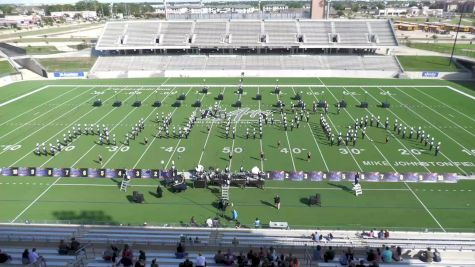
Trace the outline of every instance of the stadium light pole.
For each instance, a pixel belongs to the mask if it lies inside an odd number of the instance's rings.
[[[463,12],[465,8],[465,6],[467,2],[464,2],[461,7],[460,17],[459,19],[458,26],[456,30],[456,34],[452,49],[450,58],[449,62],[449,66],[451,66],[453,58],[456,45],[458,36],[458,34],[460,30],[461,21],[463,16]]]

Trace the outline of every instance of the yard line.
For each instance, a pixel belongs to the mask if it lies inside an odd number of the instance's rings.
[[[345,145],[346,149],[348,150],[348,154],[352,157],[355,163],[360,171],[363,172],[363,170],[356,159],[353,154],[350,150],[346,144]],[[330,116],[327,116],[328,119],[333,126],[336,131],[338,131],[338,129],[331,119]],[[317,97],[313,93],[315,91],[313,91],[312,87],[309,87],[312,92],[312,93],[312,94],[317,101],[318,101]],[[330,91],[326,86],[327,85],[324,85],[327,90]],[[323,82],[322,83],[323,85]]]
[[[234,155],[234,148],[235,142],[235,138],[233,138],[232,143],[230,154],[233,155]],[[228,167],[231,172],[232,161],[232,157],[229,161],[229,163]],[[241,118],[237,119],[236,120],[234,126],[235,129],[237,125],[237,124],[240,119]],[[239,99],[237,100],[241,101],[242,94],[241,96],[241,94],[237,94],[239,95]],[[238,110],[242,109],[240,108],[242,107],[238,107]]]
[[[73,89],[67,91],[61,94],[54,98],[42,103],[43,104],[38,105],[31,109],[27,110],[20,114],[6,121],[1,124],[0,123],[0,127],[8,123],[13,120],[14,120],[23,115],[27,113],[31,112],[40,107],[61,97],[68,93],[69,93],[75,90],[77,88],[73,88]],[[38,112],[34,114],[32,115],[35,116]]]
[[[261,109],[261,101],[259,98],[258,103],[259,115],[260,117]],[[259,139],[260,143],[260,149],[262,153],[264,153],[263,151],[262,138]],[[263,160],[263,158],[260,158],[261,164],[261,171],[264,171]],[[257,89],[257,94],[260,94],[260,90],[259,86],[257,87],[258,91]]]
[[[416,112],[414,112],[411,108],[407,107],[408,111],[409,110],[431,125],[434,128],[438,130],[455,142],[464,148],[463,146],[446,134],[441,130],[420,115]],[[466,175],[468,174],[461,168],[457,165],[455,165],[453,161],[447,157],[444,153],[440,152],[439,153],[443,156],[451,163],[464,173]],[[408,126],[410,126],[400,118],[393,112],[389,109],[390,112],[402,122]],[[389,96],[392,98],[400,104],[402,105],[403,104],[391,95]],[[367,94],[377,101],[379,101],[377,99],[368,92]],[[379,87],[378,89],[382,91]]]
[[[81,96],[89,91],[93,89],[92,87],[91,89],[87,90],[84,92],[70,99],[55,107],[43,113],[39,116],[34,118],[27,122],[28,123],[32,122],[58,108],[75,99]],[[20,126],[1,136],[0,135],[0,139],[1,139],[9,135],[10,134],[15,132],[21,128],[25,126],[27,126],[27,124],[24,124]],[[92,99],[91,97],[90,99]],[[89,99],[88,100],[89,102]]]
[[[475,100],[475,96],[471,95],[459,90],[454,88],[450,86],[447,86],[448,89],[463,95],[473,100]],[[419,87],[423,87],[421,86],[416,86]],[[398,86],[401,87],[403,86]]]
[[[382,153],[378,147],[373,143],[372,143],[373,145],[383,157],[389,164],[391,168],[392,168],[394,172],[398,172],[397,171],[391,163]],[[386,132],[389,132],[394,139],[397,140],[398,143],[408,151],[411,151],[390,131],[386,130]],[[357,101],[358,101],[354,95],[350,93],[349,92],[345,87],[344,89],[345,91]],[[413,153],[410,153],[419,163],[420,161]],[[368,110],[367,110],[372,116],[376,117],[375,115]],[[429,173],[430,171],[426,166],[423,166]],[[348,111],[344,110],[348,113]],[[421,165],[422,167],[422,164]]]
[[[210,125],[210,130],[208,132],[207,137],[204,144],[202,151],[200,155],[199,162],[198,160],[198,165],[200,165],[203,155],[204,155],[208,140],[210,136],[212,129],[213,126],[215,122],[215,120],[212,120],[211,127]],[[226,89],[226,87],[223,87],[223,91],[220,93],[223,93],[223,96]],[[221,102],[223,100],[220,100],[220,104]]]
[[[115,109],[113,108],[95,122],[92,124],[97,124],[111,113],[117,109]],[[55,155],[54,157],[50,157],[47,161],[40,165],[40,167],[44,167],[47,163],[53,159],[59,154],[63,151],[58,151]],[[89,113],[89,112],[83,115],[65,128],[66,129],[72,126],[73,125],[80,119]],[[74,142],[75,141],[79,139],[82,135],[73,140],[68,146]],[[132,96],[131,94],[129,97],[124,100],[125,103],[129,98],[133,97]],[[108,99],[104,100],[106,101],[113,97],[115,96],[113,96]],[[53,135],[52,139],[54,137]]]
[[[122,88],[141,87],[145,88],[150,87],[156,87],[156,85],[123,85],[91,84],[85,85],[69,84],[62,84],[60,85],[48,85],[51,87],[88,87],[92,86],[97,87],[111,87]],[[366,87],[377,88],[375,87],[387,88],[391,88],[395,85],[376,85],[372,84],[352,85],[348,85],[344,84],[340,85],[336,84],[331,87],[347,87],[351,88]],[[321,84],[297,84],[299,85],[291,84],[279,84],[279,87],[301,87],[305,88],[309,87],[319,87],[323,88],[325,86],[320,79]],[[202,87],[204,84],[168,84],[165,86],[176,87]],[[254,88],[259,86],[264,87],[274,87],[276,84],[243,84],[243,88],[250,87],[254,87]],[[217,87],[221,88],[225,86],[226,87],[235,87],[237,84],[208,84],[207,87]],[[398,87],[405,87],[409,88],[415,86],[423,88],[433,88],[435,85],[398,85]],[[448,89],[451,86],[447,86]]]
[[[123,143],[113,154],[104,164],[104,166],[117,154],[124,145]],[[171,78],[167,78],[164,82],[159,85],[153,92],[158,92],[158,90],[161,90],[162,86]],[[175,87],[169,91],[169,93],[161,100],[163,101],[174,91]],[[154,111],[156,111],[157,110],[152,110],[150,114],[147,116],[145,120],[147,120]],[[113,127],[116,128],[122,121],[121,119],[121,121]],[[148,99],[153,93],[146,98],[144,99]],[[94,146],[87,152],[88,153]],[[75,163],[76,164],[80,159]],[[128,113],[127,117],[129,115]],[[167,91],[168,93],[168,90]]]
[[[36,93],[41,91],[49,87],[49,85],[45,85],[47,86],[44,86],[35,90],[24,94],[2,103],[0,103],[0,107],[1,107],[14,102],[21,99]]]
[[[150,143],[150,145],[148,145],[135,164],[134,163],[133,169],[137,168],[136,167],[147,152],[150,148],[154,142],[157,138],[155,134],[154,137]],[[163,103],[168,96],[176,89],[174,87],[171,92],[164,97],[161,101]],[[145,121],[152,115],[154,110],[145,118]],[[172,114],[176,111],[177,107],[176,107]],[[185,94],[187,95],[189,91]],[[116,153],[112,154],[115,155],[115,154]],[[190,89],[191,91],[191,86]]]
[[[91,112],[95,110],[96,109],[92,109],[82,115],[74,121],[68,125],[68,126],[57,132],[57,133],[46,140],[43,142],[45,143],[52,139],[56,136],[60,134],[61,132],[66,130],[68,128],[74,125],[75,125],[75,123],[85,116],[89,114]],[[29,155],[30,155],[31,152],[29,152],[25,154],[25,155],[18,159],[13,163],[9,166],[13,166],[22,160]],[[109,98],[104,101],[106,101],[110,99],[116,95],[114,95]]]
[[[414,196],[420,203],[433,219],[441,229],[445,232],[447,231],[444,228],[434,216],[429,210],[426,206],[420,199],[414,191],[409,186],[405,181],[404,183],[405,185],[410,191]]]
[[[457,123],[450,119],[446,117],[442,114],[428,106],[422,102],[412,96],[411,95],[396,87],[397,90],[408,96],[424,106],[440,116],[452,123],[459,128],[471,135],[475,137],[475,134],[467,130],[463,127],[461,126]]]
[[[50,185],[35,199],[24,209],[9,223],[15,223],[16,220],[22,215],[32,206],[45,194],[62,178],[60,177],[59,177]]]
[[[25,137],[15,143],[14,145],[16,145],[25,140],[29,138],[47,126],[58,120],[71,112],[75,111],[75,109],[70,109],[70,110],[53,120],[43,126],[39,128],[35,131],[29,134]],[[7,152],[7,150],[3,150],[5,151],[0,152],[0,156],[1,155],[6,152]],[[78,107],[82,105],[82,104],[78,106]],[[89,100],[93,98],[88,99]]]
[[[461,112],[458,110],[449,105],[448,105],[442,101],[424,92],[416,87],[413,87],[413,89],[414,89],[436,101],[446,106],[465,117],[475,122],[475,118],[469,116],[462,112]]]
[[[110,134],[116,128],[130,115],[135,111],[138,109],[136,108],[135,108],[121,119],[117,124],[110,129]],[[75,162],[73,163],[71,167],[73,167],[89,153],[93,149],[98,145],[95,142],[94,145]],[[102,165],[105,166],[115,154],[119,152],[121,147],[123,147],[123,145],[121,145],[114,153],[111,158],[110,158]],[[153,95],[155,91],[151,91],[153,92],[147,96],[144,100],[145,101],[146,100]],[[124,102],[128,100],[129,98],[133,96],[132,93]]]
[[[326,169],[326,171],[329,171],[329,167],[328,166],[321,150],[314,134],[312,130],[311,126],[308,121],[307,124],[307,125],[312,136],[316,146],[322,159]],[[294,87],[292,87],[294,94],[296,94]]]
[[[291,145],[290,147],[290,143],[287,131],[283,130],[285,131],[285,134],[287,142],[289,149],[289,151],[293,167],[294,171],[296,171],[296,168],[293,155]],[[276,94],[277,98],[277,100],[280,100],[280,94]],[[280,88],[280,85],[279,86]]]

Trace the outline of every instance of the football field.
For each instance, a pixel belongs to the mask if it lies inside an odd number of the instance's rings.
[[[255,166],[266,172],[283,171],[287,173],[334,172],[423,173],[455,173],[467,178],[475,173],[475,86],[432,81],[350,79],[244,78],[242,95],[238,93],[239,78],[164,78],[160,79],[97,80],[24,83],[0,88],[0,168],[72,169],[122,169],[163,170],[175,165],[179,171],[191,171],[198,165],[236,171],[241,167],[248,170]],[[231,199],[241,214],[245,225],[258,215],[264,221],[281,220],[297,227],[324,227],[359,228],[372,227],[474,231],[475,199],[472,192],[475,188],[474,181],[460,181],[456,184],[438,183],[363,183],[364,196],[356,198],[350,193],[351,186],[349,182],[269,181],[264,189],[232,189]],[[7,177],[0,177],[0,203],[7,208],[0,212],[0,220],[9,222],[34,221],[53,221],[123,223],[175,223],[188,220],[191,215],[203,220],[216,212],[213,204],[217,198],[215,190],[193,189],[177,195],[166,193],[163,199],[156,199],[151,195],[158,182],[154,179],[132,180],[132,186],[145,193],[147,203],[127,213],[122,212],[123,205],[131,205],[123,193],[118,190],[116,180],[54,177]],[[356,119],[380,117],[381,125],[368,124],[364,140],[359,130],[356,144],[331,145],[320,124],[321,108],[314,112],[311,103],[321,101],[329,102],[329,114],[324,116],[336,137],[340,131],[345,139],[348,127],[353,128]],[[174,136],[171,128],[183,128],[192,113],[216,105],[231,118],[231,129],[236,128],[235,138],[225,133],[225,119],[221,117],[198,118],[187,139]],[[84,125],[105,126],[116,139],[116,144],[100,144],[97,133],[77,135],[66,143],[62,139],[79,126],[84,130]],[[297,104],[298,95],[305,104],[310,118],[299,121],[299,127],[284,129],[278,104],[279,99],[285,104],[284,113],[289,122],[295,118],[290,104]],[[307,206],[302,199],[321,190],[325,206],[307,215]],[[419,127],[440,145],[440,152],[436,157],[434,149],[414,138]],[[35,155],[36,143],[56,146],[57,140],[65,146],[53,155]],[[145,128],[127,145],[124,137],[141,118],[145,121]],[[172,117],[169,137],[157,134],[163,113]],[[260,139],[258,128],[259,114],[274,114],[275,122],[263,125],[263,135]],[[283,196],[284,209],[277,212],[269,204],[276,192]],[[406,132],[405,136],[392,129],[396,120]],[[334,104],[343,100],[348,104],[338,113]],[[368,102],[368,108],[359,108],[360,102]],[[389,108],[379,107],[383,101],[391,104]],[[102,106],[92,106],[97,99],[101,99]],[[414,130],[413,138],[408,138],[411,126]],[[389,121],[388,130],[383,127],[387,117]],[[117,101],[123,102],[119,108],[112,105]],[[274,93],[277,83],[280,90],[279,94]],[[160,107],[153,107],[155,101],[160,101]],[[204,86],[208,87],[208,93],[201,92]],[[137,100],[142,104],[138,107],[133,105]]]

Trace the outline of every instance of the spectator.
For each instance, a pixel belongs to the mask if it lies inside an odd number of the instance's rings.
[[[28,265],[30,263],[29,260],[29,253],[28,249],[25,249],[23,253],[22,254],[22,264],[24,265]]]
[[[238,267],[243,267],[247,265],[247,260],[245,256],[244,256],[242,252],[240,252],[240,253],[237,257],[237,261]]]
[[[332,248],[332,246],[329,246],[328,250],[324,253],[324,262],[332,261],[335,257],[335,253]]]
[[[197,227],[198,226],[195,220],[194,216],[192,216],[190,220],[190,221],[189,225],[193,227]]]
[[[214,259],[216,264],[219,264],[224,263],[224,256],[221,251],[222,250],[217,250],[219,251],[215,254]]]
[[[103,260],[110,262],[115,262],[113,261],[114,255],[114,250],[112,245],[106,249],[103,253],[103,257],[102,255]]]
[[[376,237],[375,236],[373,228],[369,233],[369,237],[372,238]]]
[[[235,259],[234,258],[234,254],[230,251],[232,250],[228,249],[226,254],[224,256],[224,264],[229,266],[233,264]]]
[[[441,262],[441,257],[440,253],[436,248],[433,254],[434,255],[433,257],[433,261],[436,262]]]
[[[277,254],[274,248],[271,246],[269,249],[269,251],[267,255],[267,258],[271,261],[275,261],[277,258]]]
[[[63,241],[65,240],[60,240],[60,242],[58,248],[58,254],[61,255],[67,255],[70,249],[68,245]]]
[[[264,247],[260,247],[259,254],[258,253],[259,259],[263,260],[262,259],[266,257],[266,253],[263,248]]]
[[[195,267],[205,267],[206,265],[206,258],[200,253],[198,253],[198,257],[196,259],[195,263]]]
[[[370,249],[367,253],[367,261],[369,262],[373,262],[376,258],[376,253],[372,250],[374,249]]]
[[[195,237],[194,243],[196,244],[201,243],[200,239],[198,238],[200,237]]]
[[[80,244],[73,236],[71,239],[70,250],[74,252],[78,250],[80,248]]]
[[[364,265],[364,260],[362,259],[358,262],[359,263],[354,266],[357,267],[366,267],[365,263]]]
[[[384,232],[384,238],[387,239],[389,238],[389,232],[390,231],[386,230]]]
[[[434,256],[433,252],[432,252],[430,247],[428,247],[426,251],[422,252],[419,258],[420,258],[420,260],[424,262],[431,263],[433,260]]]
[[[342,253],[340,256],[339,261],[340,265],[345,266],[347,266],[349,262],[349,260],[347,256],[347,253],[343,252]]]
[[[375,261],[379,263],[380,261],[381,263],[381,252],[379,247],[378,249],[377,247],[375,256]]]
[[[39,259],[39,256],[36,251],[36,248],[33,248],[31,252],[29,254],[29,264],[33,265],[31,266],[35,266],[39,263],[37,263]]]
[[[139,251],[139,255],[138,260],[140,260],[138,261],[143,260],[145,264],[146,260],[146,255],[144,251],[140,250]]]
[[[299,267],[300,265],[299,266],[299,262],[297,258],[298,257],[293,257],[293,258],[290,263],[290,267]]]
[[[313,254],[313,260],[316,261],[322,261],[323,257],[322,259],[322,250],[320,245],[317,245],[316,249]]]
[[[400,248],[399,246],[394,249],[393,250],[393,255],[392,257],[394,261],[398,261],[397,262],[402,260],[401,255],[402,255],[402,251],[401,246]]]
[[[193,263],[190,261],[188,257],[186,257],[185,261],[179,264],[179,267],[193,267]]]
[[[235,228],[237,229],[241,228],[241,223],[238,221],[236,221]]]
[[[235,246],[237,246],[239,243],[238,239],[235,237],[234,237],[232,241],[232,244]]]
[[[209,228],[213,227],[213,221],[210,216],[206,221],[206,223],[207,227],[211,227]]]
[[[255,227],[256,228],[260,228],[261,227],[261,223],[259,219],[257,217],[255,220],[255,225],[254,223]]]
[[[185,251],[185,247],[180,241],[177,246],[175,256],[176,254],[176,258],[181,259],[187,256],[187,253]]]
[[[384,233],[382,229],[379,233],[378,231],[378,236],[377,234],[378,239],[383,239],[384,237]]]
[[[12,259],[12,257],[6,253],[0,250],[0,263],[6,263],[7,261],[11,261]]]
[[[382,261],[386,263],[388,263],[392,262],[393,254],[389,247],[390,246],[386,246],[382,254]]]
[[[262,263],[261,267],[272,267],[271,263],[268,258],[264,258],[262,262]]]
[[[128,258],[131,262],[133,259],[133,252],[129,246],[127,245],[129,244],[125,244],[122,252],[122,258]]]
[[[154,258],[151,263],[150,267],[159,267],[158,262],[157,264],[157,260],[158,259]]]
[[[145,267],[145,261],[140,259],[141,260],[136,261],[135,265],[133,266],[136,267]]]

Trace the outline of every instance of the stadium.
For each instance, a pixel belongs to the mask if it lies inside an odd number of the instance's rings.
[[[285,19],[158,19],[110,20],[100,24],[63,30],[68,37],[52,33],[18,39],[14,33],[0,31],[0,54],[10,70],[0,77],[0,264],[7,266],[29,265],[34,266],[197,266],[475,266],[475,91],[473,59],[461,56],[452,57],[450,61],[465,72],[432,70],[436,63],[420,66],[421,71],[408,71],[395,52],[404,48],[391,20],[386,18],[357,19],[313,18],[319,1],[312,1],[312,18]],[[82,40],[87,32],[99,33],[90,53],[79,59],[66,60],[67,71],[45,67],[48,59],[58,66],[73,53],[58,57],[31,57],[22,43],[41,38],[62,42],[78,33]],[[80,66],[92,58],[93,62],[85,68]],[[410,64],[420,64],[415,56]]]

